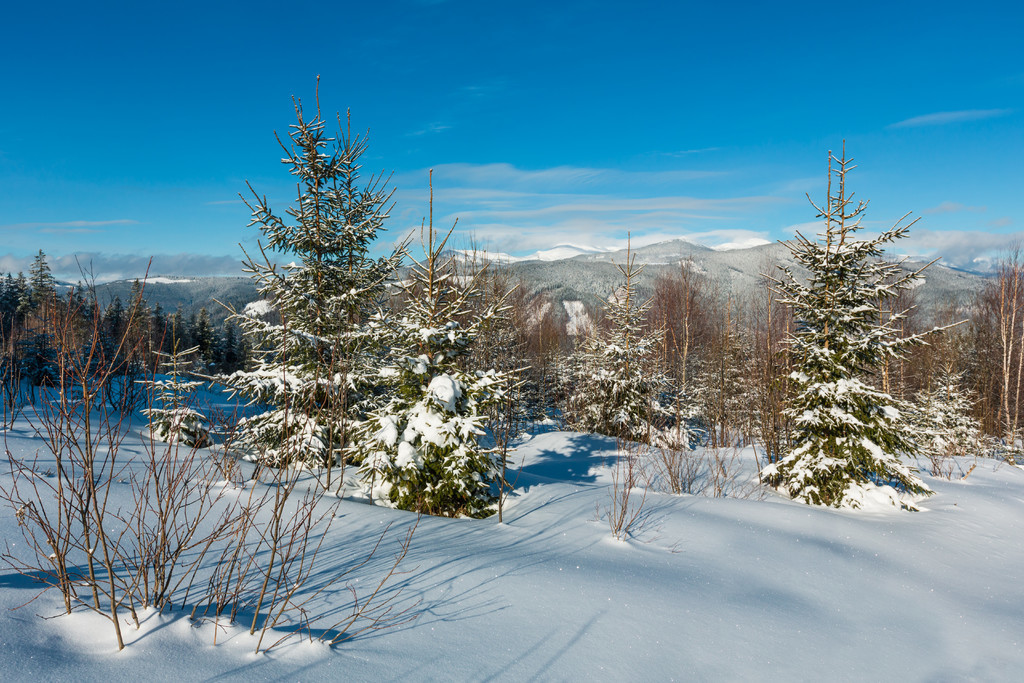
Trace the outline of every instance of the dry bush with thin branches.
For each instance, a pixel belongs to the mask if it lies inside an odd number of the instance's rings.
[[[57,386],[43,390],[40,403],[25,418],[44,446],[44,455],[25,460],[6,449],[11,473],[10,484],[0,487],[0,498],[15,511],[25,543],[16,547],[8,543],[0,557],[9,567],[41,584],[41,593],[54,588],[60,592],[66,614],[83,607],[109,618],[120,650],[125,646],[121,625],[127,615],[138,629],[140,608],[168,609],[180,603],[195,618],[246,618],[252,634],[259,632],[256,651],[266,651],[302,631],[334,645],[366,631],[392,627],[415,617],[414,606],[399,604],[400,589],[386,589],[411,546],[412,524],[394,558],[364,592],[357,594],[348,582],[368,571],[387,531],[330,571],[313,567],[323,551],[340,502],[315,478],[303,489],[298,470],[263,468],[264,481],[251,481],[244,488],[223,476],[238,471],[226,465],[228,445],[214,452],[172,441],[144,440],[142,456],[124,453],[124,443],[132,424],[129,415],[105,399],[104,387],[115,378],[124,379],[117,364],[106,361],[96,327],[87,335],[75,324],[79,311],[51,317],[59,349]],[[323,598],[327,591],[347,586],[352,594],[347,609]]]
[[[649,484],[657,490],[677,495],[685,494],[712,497],[726,497],[749,498],[759,496],[760,488],[756,481],[752,483],[745,478],[742,460],[742,449],[738,447],[704,447],[691,449],[688,445],[676,442],[662,441],[650,450],[649,462],[651,471]]]
[[[611,472],[612,481],[609,490],[609,500],[606,504],[603,511],[612,534],[617,540],[624,540],[639,533],[643,530],[646,519],[644,512],[648,489],[648,483],[643,464],[643,459],[650,449],[647,445],[619,438],[617,442],[617,458]]]
[[[735,447],[706,449],[707,473],[705,495],[712,497],[723,497],[748,498],[756,496],[761,490],[757,481],[751,482],[745,482],[742,476],[743,472],[742,461],[742,449]]]
[[[706,490],[707,464],[702,451],[694,450],[687,447],[675,447],[668,445],[662,445],[652,449],[651,461],[653,470],[653,478],[663,491],[678,495],[682,494],[701,495]]]
[[[309,638],[332,644],[350,640],[367,631],[394,627],[415,618],[414,605],[399,605],[400,591],[385,592],[385,586],[400,573],[399,566],[409,551],[415,524],[408,528],[398,550],[367,594],[359,595],[349,582],[374,560],[392,525],[388,525],[362,558],[314,579],[313,571],[325,546],[340,500],[324,505],[325,487],[314,484],[300,491],[300,474],[298,470],[262,468],[266,486],[258,494],[255,486],[247,493],[227,525],[229,542],[221,545],[213,569],[191,612],[191,619],[214,622],[214,643],[221,625],[246,619],[250,635],[257,636],[256,652],[264,652],[305,631]],[[352,596],[340,618],[317,615],[317,609],[334,614],[336,609],[326,606],[321,598],[344,587]],[[256,512],[270,508],[270,519],[261,522]]]

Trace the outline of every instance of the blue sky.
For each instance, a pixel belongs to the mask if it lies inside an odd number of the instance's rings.
[[[679,236],[713,246],[752,239],[786,239],[815,219],[803,193],[822,199],[827,153],[845,143],[859,166],[849,180],[858,197],[871,198],[867,226],[881,228],[910,210],[923,217],[903,246],[909,253],[941,255],[956,265],[993,253],[1024,235],[1024,52],[1020,37],[1024,13],[1015,3],[872,3],[508,2],[384,0],[371,3],[54,3],[6,7],[0,62],[0,271],[17,270],[41,247],[59,272],[70,278],[78,262],[91,263],[98,279],[139,275],[152,255],[154,274],[237,273],[241,248],[258,237],[237,195],[249,181],[283,212],[294,190],[273,138],[293,121],[292,95],[311,105],[318,73],[322,106],[330,112],[351,108],[355,128],[371,130],[365,170],[391,172],[398,193],[386,241],[418,226],[427,209],[427,172],[434,168],[435,215],[444,226],[459,217],[457,242],[522,255],[563,242],[609,247],[624,245],[627,232],[642,244]]]

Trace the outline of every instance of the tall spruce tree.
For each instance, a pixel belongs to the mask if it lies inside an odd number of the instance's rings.
[[[233,316],[252,343],[255,360],[253,369],[233,373],[227,381],[234,389],[269,410],[242,422],[243,436],[263,462],[275,465],[298,463],[330,467],[337,464],[346,443],[370,363],[363,360],[374,344],[364,325],[384,292],[384,280],[400,263],[404,244],[385,257],[370,257],[371,246],[388,216],[391,192],[382,176],[373,176],[363,185],[360,179],[360,159],[367,146],[366,136],[352,135],[350,121],[344,126],[338,116],[339,136],[330,138],[317,101],[316,114],[308,119],[299,99],[294,99],[297,122],[291,125],[289,145],[277,138],[286,156],[282,161],[297,181],[297,200],[282,216],[249,186],[253,197],[246,202],[252,212],[251,223],[263,232],[259,256],[246,254],[245,270],[256,281],[261,297],[273,308],[270,317],[253,310]],[[294,259],[282,267],[275,260]],[[274,260],[265,252],[276,252]]]
[[[353,455],[362,461],[361,475],[372,500],[396,507],[436,515],[482,517],[492,514],[497,499],[495,485],[502,470],[503,458],[498,449],[486,448],[480,443],[488,408],[501,400],[507,387],[507,376],[492,369],[482,370],[464,367],[483,329],[504,311],[504,295],[474,314],[472,301],[482,296],[478,274],[467,283],[460,283],[453,268],[442,259],[442,252],[451,232],[438,242],[430,219],[423,263],[414,265],[402,288],[408,303],[394,319],[381,321],[391,329],[392,363],[383,373],[391,378],[390,400],[371,414],[358,430]]]
[[[896,400],[868,383],[888,358],[897,358],[908,345],[921,342],[921,336],[899,338],[898,327],[906,312],[896,312],[879,321],[877,301],[891,298],[918,282],[918,273],[902,273],[899,263],[883,262],[883,246],[905,236],[912,224],[902,220],[872,239],[857,239],[866,202],[853,203],[853,193],[847,194],[846,175],[854,167],[844,154],[840,159],[829,153],[827,201],[823,209],[812,202],[824,224],[818,240],[811,240],[798,233],[794,242],[786,244],[797,263],[808,271],[807,279],[800,278],[787,266],[776,283],[785,303],[792,307],[796,328],[790,337],[795,394],[787,411],[795,426],[790,454],[763,470],[764,480],[796,499],[814,505],[861,508],[865,497],[883,496],[895,505],[913,508],[903,494],[920,495],[931,493],[912,467],[902,461],[901,455],[912,450],[906,416],[898,409]]]
[[[571,364],[575,380],[568,401],[570,423],[573,429],[649,443],[659,426],[655,418],[660,414],[667,414],[660,401],[670,382],[657,365],[657,354],[664,340],[662,329],[645,329],[645,320],[651,301],[641,301],[636,291],[636,280],[644,268],[635,264],[635,255],[628,248],[625,265],[616,264],[623,277],[623,285],[611,297],[605,308],[607,327],[591,331],[581,343]]]
[[[31,290],[30,297],[32,308],[37,311],[51,304],[56,295],[56,280],[53,276],[44,251],[40,249],[34,259],[30,268],[29,283]]]

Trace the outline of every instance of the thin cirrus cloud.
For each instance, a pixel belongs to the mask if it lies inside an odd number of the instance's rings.
[[[685,157],[693,155],[719,151],[721,147],[707,147],[703,148],[689,149],[664,152],[658,153],[662,156],[675,157]]]
[[[31,222],[3,225],[0,228],[12,230],[19,229],[38,229],[48,232],[55,232],[64,231],[73,232],[86,230],[95,232],[97,228],[128,225],[138,225],[139,221],[131,219],[116,219],[114,220],[77,220],[58,222]]]
[[[493,250],[519,254],[565,242],[600,247],[615,247],[631,233],[635,243],[699,235],[705,239],[731,243],[752,238],[753,233],[721,233],[721,221],[755,214],[758,210],[787,201],[774,196],[744,196],[708,197],[691,194],[704,180],[729,175],[727,171],[692,169],[649,171],[567,166],[523,170],[507,163],[449,163],[433,168],[434,219],[449,225],[458,220],[458,233]],[[426,203],[425,170],[396,177],[396,186],[414,189],[401,192],[400,204],[409,207],[403,217],[412,224],[420,222],[416,207]]]
[[[888,125],[888,129],[906,128],[932,126],[937,126],[1002,117],[1012,113],[1013,109],[973,109],[967,110],[937,112],[913,117]]]
[[[416,130],[410,131],[407,135],[411,137],[416,137],[431,134],[435,134],[443,132],[452,128],[451,125],[438,122],[434,122],[429,124],[423,128]]]
[[[448,183],[458,186],[480,187],[487,186],[495,188],[549,192],[569,192],[604,186],[628,189],[720,177],[728,173],[723,171],[698,169],[669,170],[665,171],[632,171],[617,169],[565,166],[559,166],[533,170],[521,169],[507,163],[472,164],[468,163],[450,163],[433,167],[435,187]]]
[[[676,214],[690,219],[715,220],[725,217],[709,212],[734,210],[746,206],[781,200],[769,197],[744,197],[728,199],[704,199],[689,197],[665,197],[631,198],[577,196],[575,201],[534,208],[471,210],[459,212],[459,217],[464,220],[499,217],[509,220],[536,219],[561,214],[587,215],[592,214],[627,213],[659,214],[665,216]]]
[[[96,234],[104,232],[103,230],[95,228],[70,228],[48,227],[39,229],[40,233],[61,235],[76,234]]]
[[[968,206],[960,203],[948,201],[943,201],[937,206],[926,209],[921,213],[932,215],[964,212],[981,213],[986,211],[986,206]]]
[[[161,275],[169,275],[189,277],[234,275],[243,276],[239,256],[215,256],[191,253],[159,254],[152,256],[129,254],[114,254],[94,252],[81,252],[72,254],[48,255],[47,260],[55,277],[68,282],[87,281],[103,282],[122,279],[143,278],[148,273],[150,277]],[[0,272],[27,272],[34,257],[21,257],[7,254],[0,256]]]
[[[926,259],[941,257],[941,264],[958,268],[973,269],[993,262],[1006,252],[1024,241],[1024,233],[994,233],[965,230],[934,230],[923,229],[910,232],[900,243],[899,250],[912,256]]]

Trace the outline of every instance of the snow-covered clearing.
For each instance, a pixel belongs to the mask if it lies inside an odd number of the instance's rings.
[[[176,284],[192,282],[194,280],[189,279],[162,277],[150,277],[145,279],[147,284]]]
[[[246,304],[243,310],[243,315],[254,317],[265,316],[274,310],[272,302],[260,299]]]
[[[582,301],[571,301],[567,300],[562,302],[569,319],[566,325],[566,333],[570,336],[579,336],[587,334],[592,326],[591,320]]]
[[[255,643],[246,628],[190,622],[185,611],[145,615],[140,631],[125,622],[126,649],[118,653],[109,621],[88,611],[46,620],[62,610],[56,590],[23,607],[40,589],[30,578],[1,567],[0,670],[6,680],[117,680],[136,677],[159,680],[583,680],[1016,680],[1024,663],[1024,540],[1024,470],[983,460],[964,481],[924,478],[937,494],[922,502],[923,512],[840,512],[797,504],[770,493],[759,500],[647,494],[645,527],[628,542],[615,541],[597,511],[607,505],[616,443],[603,437],[563,432],[542,432],[524,440],[512,458],[524,466],[504,513],[504,521],[422,518],[394,588],[402,587],[399,603],[417,615],[417,620],[333,647],[295,637],[267,654],[252,655]],[[363,585],[378,576],[416,516],[347,499],[341,502],[315,574],[325,574],[366,554],[386,524],[395,524],[376,559],[357,575]],[[44,446],[22,418],[6,435],[6,447],[14,458],[46,457]],[[14,554],[20,551],[21,537],[13,510],[1,511],[0,531]],[[339,587],[318,603],[322,611],[340,610],[350,596]],[[140,453],[145,423],[137,420],[121,452]],[[115,503],[128,506],[128,485],[112,486]],[[748,450],[740,454],[751,476],[754,455]]]

